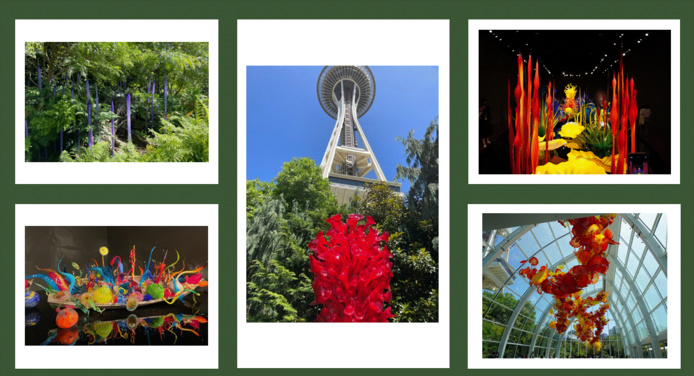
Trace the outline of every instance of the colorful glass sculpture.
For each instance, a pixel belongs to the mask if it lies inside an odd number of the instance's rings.
[[[39,294],[37,292],[33,291],[27,291],[29,292],[25,292],[25,307],[26,309],[33,308],[37,306],[40,300]]]
[[[346,224],[341,221],[341,215],[337,214],[326,221],[332,226],[325,234],[321,231],[308,246],[312,253],[309,257],[311,270],[314,275],[313,289],[315,294],[315,304],[322,304],[323,308],[315,321],[334,322],[358,321],[387,322],[389,318],[394,317],[389,306],[392,297],[390,283],[392,276],[392,255],[387,248],[388,232],[380,233],[371,217],[367,217],[365,225],[356,225],[364,216],[350,213]]]
[[[56,317],[56,323],[59,328],[65,329],[69,328],[73,326],[77,323],[79,317],[74,309],[68,307],[64,309],[59,311]]]

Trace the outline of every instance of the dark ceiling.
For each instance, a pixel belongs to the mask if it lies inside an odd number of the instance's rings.
[[[569,75],[580,76],[593,74],[603,74],[611,72],[619,66],[614,62],[619,60],[620,48],[626,53],[624,60],[626,65],[630,53],[647,49],[655,44],[670,43],[670,30],[537,30],[480,30],[480,48],[494,44],[505,49],[512,56],[521,51],[525,60],[528,54],[532,52],[533,62],[539,57],[540,66],[544,65],[545,72],[555,76]],[[670,56],[662,56],[665,61],[669,64]]]

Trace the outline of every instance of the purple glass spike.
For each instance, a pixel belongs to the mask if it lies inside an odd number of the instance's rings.
[[[41,92],[42,88],[42,82],[41,71],[40,66],[37,67],[38,75],[38,81],[39,89]]]
[[[66,72],[65,77],[65,82],[62,88],[62,94],[64,97],[65,93],[65,86],[67,85],[68,81],[68,75]]]
[[[96,101],[95,112],[95,122],[97,123],[99,131],[100,133],[99,116],[100,109],[99,105],[98,88],[98,87],[96,83],[94,84],[95,90]]]
[[[127,125],[128,143],[132,143],[131,136],[131,117],[130,119],[131,113],[131,98],[130,93],[128,93],[126,98],[127,114]]]
[[[168,82],[168,81],[167,77],[165,77],[164,90],[164,99],[165,115],[165,119],[168,120],[167,103]]]
[[[112,118],[111,121],[112,141],[112,156],[116,155],[115,154],[115,131],[114,129],[115,119]],[[114,103],[112,100],[111,107],[111,112],[114,113],[115,113],[114,108]]]
[[[53,96],[56,96],[57,91],[56,90],[56,85],[54,81],[55,80],[51,80],[53,83]]]
[[[151,128],[150,135],[153,135],[154,121],[154,104],[152,104],[151,107]]]
[[[28,138],[29,137],[28,130],[28,123],[26,119],[25,120],[25,138]]]
[[[93,145],[93,133],[91,121],[91,102],[88,98],[87,106],[88,112],[88,116],[89,136],[89,148],[91,149]]]

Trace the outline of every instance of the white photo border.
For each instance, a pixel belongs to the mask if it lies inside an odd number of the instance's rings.
[[[237,24],[238,130],[237,158],[238,162],[237,181],[238,196],[237,231],[238,266],[237,297],[237,367],[245,368],[448,368],[450,348],[450,301],[449,174],[449,80],[450,76],[449,41],[449,20],[239,20]],[[367,324],[329,323],[284,324],[280,323],[246,323],[246,301],[245,214],[246,148],[246,79],[247,65],[305,65],[316,66],[349,65],[419,65],[439,67],[439,138],[444,141],[439,143],[439,224],[439,323],[371,323]],[[333,29],[350,30],[351,38],[360,41],[347,54],[331,33],[319,32]],[[263,339],[268,337],[291,338],[291,343],[285,341],[269,342]],[[307,348],[312,349],[309,357],[303,350]],[[262,346],[263,352],[254,351]],[[273,354],[270,358],[262,354]]]
[[[124,205],[118,204],[96,205],[80,204],[58,205],[42,204],[38,205],[20,204],[15,206],[15,365],[15,369],[53,369],[58,368],[101,369],[105,366],[102,361],[104,355],[111,359],[128,359],[128,362],[114,362],[108,367],[127,369],[137,368],[148,369],[173,368],[204,369],[219,369],[219,330],[220,324],[219,303],[219,238],[218,205]],[[36,359],[74,359],[76,348],[68,346],[26,346],[25,341],[24,275],[25,271],[25,229],[29,226],[206,226],[208,230],[208,279],[211,283],[208,289],[208,346],[175,346],[176,352],[183,352],[196,362],[153,362],[152,359],[167,359],[171,357],[172,346],[147,346],[147,357],[142,357],[142,346],[80,346],[80,361],[62,363],[56,362],[37,362]],[[64,213],[108,213],[110,215],[68,216]],[[132,213],[146,213],[156,213],[156,220],[151,216],[133,216]]]
[[[15,20],[15,184],[218,184],[219,158],[219,35],[218,20],[61,20]],[[24,142],[25,84],[24,80],[25,42],[48,41],[71,42],[148,42],[165,41],[188,42],[209,42],[209,162],[183,163],[167,162],[145,163],[135,162],[91,163],[25,162]]]
[[[615,205],[607,204],[545,205],[470,204],[468,208],[468,338],[467,348],[468,369],[595,369],[681,369],[681,273],[677,266],[681,264],[681,205],[671,204],[619,204]],[[667,277],[668,293],[667,301],[668,305],[668,358],[652,359],[567,359],[563,358],[541,359],[482,358],[482,319],[479,314],[482,310],[482,263],[481,240],[483,215],[491,213],[582,213],[667,213],[668,230],[668,264],[676,267],[669,268]]]
[[[591,20],[587,19],[577,20],[543,20],[539,19],[493,20],[470,19],[468,23],[468,178],[469,184],[544,184],[548,183],[561,184],[680,184],[680,126],[680,20]],[[539,175],[479,174],[479,149],[478,145],[479,135],[478,119],[479,77],[479,30],[494,30],[495,29],[551,30],[671,30],[671,36],[671,161],[671,175],[617,175],[613,176],[595,175]]]

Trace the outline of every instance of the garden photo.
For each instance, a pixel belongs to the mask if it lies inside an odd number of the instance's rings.
[[[24,162],[209,162],[209,42],[25,42],[24,47]]]

